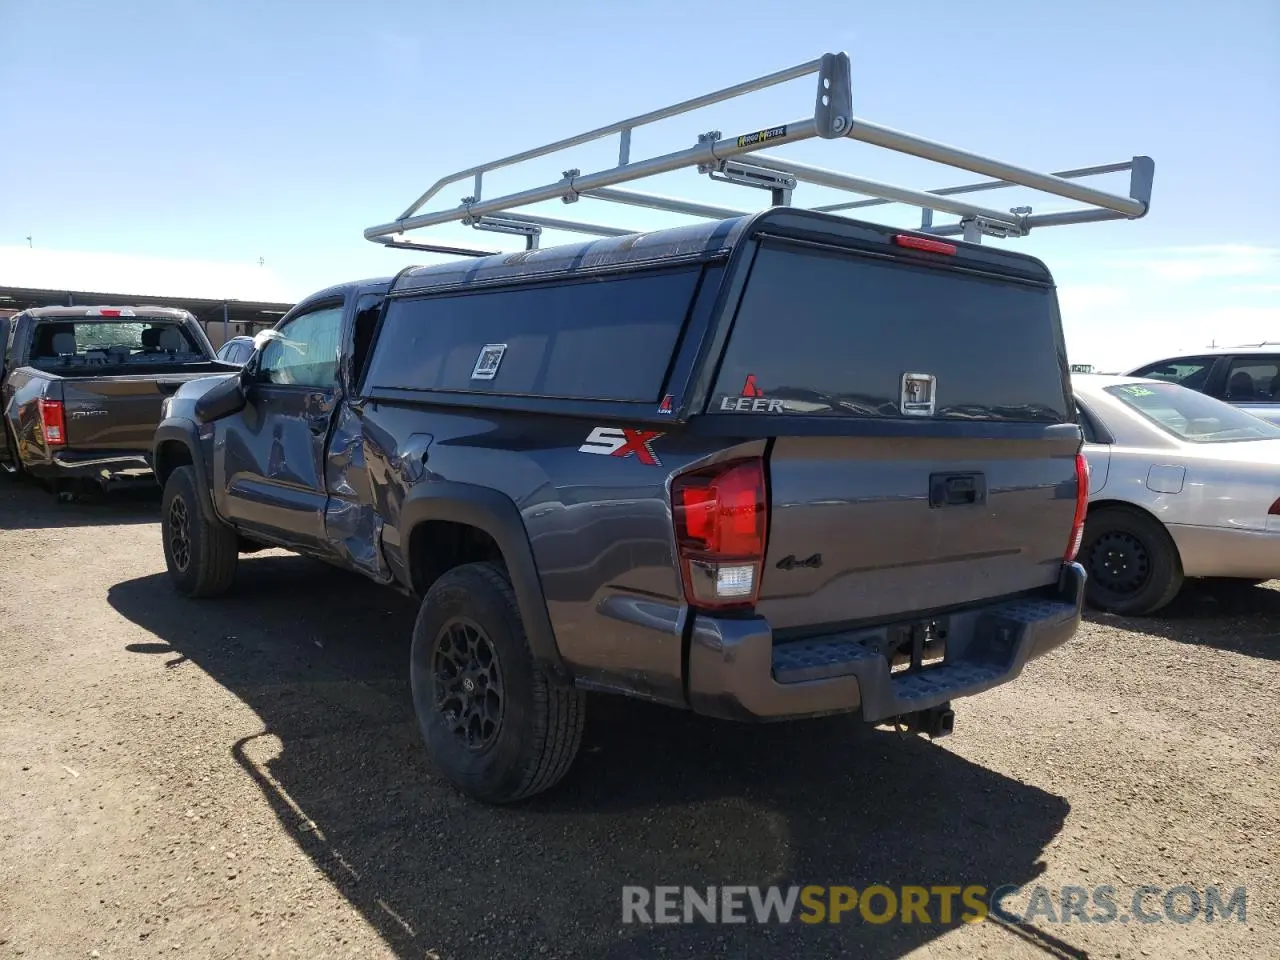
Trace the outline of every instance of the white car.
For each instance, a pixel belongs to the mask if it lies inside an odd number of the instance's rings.
[[[1186,577],[1234,578],[1256,583],[1280,577],[1280,428],[1233,406],[1172,383],[1123,376],[1075,375],[1072,379],[1090,470],[1089,508],[1079,559],[1088,572],[1087,597],[1093,606],[1130,616],[1152,614],[1173,600]]]

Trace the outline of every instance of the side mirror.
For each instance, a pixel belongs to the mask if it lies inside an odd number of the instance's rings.
[[[239,412],[247,405],[246,376],[242,373],[229,376],[224,380],[212,387],[196,400],[194,407],[195,416],[202,423],[208,423]]]

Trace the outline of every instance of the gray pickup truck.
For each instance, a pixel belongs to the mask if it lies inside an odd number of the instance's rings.
[[[189,379],[236,372],[239,367],[214,360],[212,346],[192,315],[179,309],[139,307],[51,307],[26,310],[0,323],[0,418],[3,422],[0,468],[9,474],[28,473],[66,492],[85,484],[104,486],[153,481],[147,458],[163,398]]]
[[[935,735],[950,732],[951,702],[1014,679],[1028,662],[1067,641],[1079,624],[1084,573],[1076,562],[1088,486],[1053,281],[1041,261],[1001,249],[938,240],[816,212],[780,208],[732,220],[408,270],[393,279],[341,285],[310,296],[282,319],[237,377],[187,383],[166,401],[152,456],[164,493],[161,536],[170,577],[181,594],[212,597],[233,587],[238,553],[270,544],[328,561],[421,598],[409,666],[416,712],[433,761],[456,786],[487,802],[510,801],[551,787],[568,769],[581,741],[585,690],[620,693],[724,718],[773,720],[845,712]]]

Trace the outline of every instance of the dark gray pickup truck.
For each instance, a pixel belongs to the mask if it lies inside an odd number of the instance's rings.
[[[466,793],[496,803],[546,790],[568,770],[581,740],[585,691],[611,691],[730,719],[779,719],[855,711],[864,719],[937,735],[950,731],[952,701],[1014,679],[1028,661],[1064,643],[1078,627],[1084,574],[1075,562],[1088,492],[1054,287],[1043,263],[1005,250],[939,240],[813,212],[778,208],[740,219],[423,268],[321,291],[291,310],[235,378],[186,384],[167,400],[152,459],[165,490],[161,533],[170,576],[180,593],[209,597],[232,587],[239,552],[270,544],[329,561],[422,598],[409,663],[416,712],[435,764]]]
[[[192,315],[179,309],[141,307],[50,307],[24,311],[0,323],[0,418],[3,422],[0,468],[10,473],[27,472],[62,489],[86,483],[104,486],[135,481],[152,483],[147,457],[159,419],[162,398],[190,379],[235,372],[239,367],[215,361],[211,345]]]

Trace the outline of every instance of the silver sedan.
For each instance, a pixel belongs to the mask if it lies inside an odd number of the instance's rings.
[[[1172,383],[1121,376],[1075,375],[1072,379],[1090,470],[1089,508],[1080,557],[1088,572],[1088,598],[1092,605],[1121,614],[1146,615],[1166,606],[1177,595],[1185,577],[1231,578],[1259,582],[1280,577],[1280,427],[1222,402]]]

